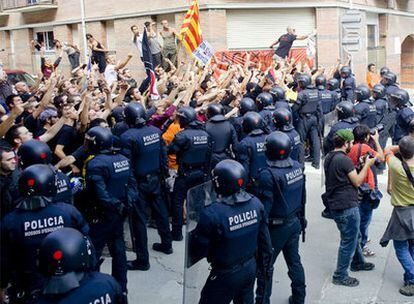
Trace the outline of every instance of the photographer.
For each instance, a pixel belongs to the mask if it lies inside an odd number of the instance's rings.
[[[348,270],[351,263],[351,271],[367,271],[372,270],[375,266],[374,264],[365,262],[360,245],[360,215],[358,205],[358,187],[362,185],[366,177],[368,170],[375,162],[376,158],[367,158],[359,174],[356,170],[352,161],[346,154],[351,150],[354,137],[351,131],[342,129],[337,131],[333,138],[334,150],[327,155],[324,166],[326,179],[325,181],[326,191],[322,197],[324,202],[329,209],[332,217],[335,221],[341,236],[341,240],[338,255],[337,268],[333,276],[333,284],[354,287],[360,284],[358,279],[348,276]]]
[[[371,221],[373,210],[378,208],[382,195],[378,188],[377,180],[374,171],[370,168],[369,168],[365,179],[363,183],[359,188],[359,207],[361,222],[360,221],[361,246],[365,257],[370,257],[376,254],[366,246],[368,238],[368,227]],[[366,157],[371,156],[375,157],[380,161],[384,161],[383,152],[379,143],[379,137],[377,129],[373,135],[372,135],[369,128],[365,125],[358,125],[353,129],[354,140],[354,144],[349,153],[348,154],[355,166],[357,172],[360,172],[364,164]],[[372,149],[368,144],[371,140],[374,142],[376,150]]]
[[[394,207],[391,217],[386,230],[380,242],[385,248],[390,240],[393,240],[396,255],[404,270],[404,286],[400,288],[399,292],[404,295],[409,296],[414,296],[414,259],[413,255],[414,249],[414,228],[412,222],[414,215],[414,139],[410,136],[404,136],[399,143],[399,152],[387,159],[389,169],[388,182],[388,191],[391,196],[391,203]]]

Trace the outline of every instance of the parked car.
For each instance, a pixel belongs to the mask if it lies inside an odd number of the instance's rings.
[[[14,70],[7,69],[3,70],[5,71],[8,77],[8,82],[12,85],[16,84],[18,82],[22,81],[26,83],[29,87],[33,86],[36,82],[35,78],[30,74],[22,70]]]

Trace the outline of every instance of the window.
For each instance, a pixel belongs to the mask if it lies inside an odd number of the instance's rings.
[[[35,38],[40,44],[44,46],[46,51],[50,51],[53,50],[54,45],[53,40],[54,40],[54,36],[53,31],[46,31],[42,32],[38,31],[40,32],[35,32]]]
[[[378,30],[378,26],[373,24],[369,24],[368,26],[367,24],[367,47],[370,48],[376,48],[378,45],[379,37]]]

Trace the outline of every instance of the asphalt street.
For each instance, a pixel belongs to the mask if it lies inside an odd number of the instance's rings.
[[[384,195],[379,208],[374,213],[369,233],[371,241],[369,245],[370,249],[376,252],[376,256],[368,259],[376,265],[375,270],[368,272],[350,273],[360,280],[360,286],[352,288],[336,286],[331,283],[331,279],[336,263],[336,259],[339,242],[339,233],[334,222],[321,217],[321,212],[323,208],[320,197],[323,191],[321,171],[306,165],[307,181],[307,210],[308,226],[305,243],[300,244],[301,255],[306,274],[307,288],[307,296],[306,303],[318,303],[322,304],[343,303],[373,304],[378,303],[414,303],[414,298],[406,297],[399,294],[398,290],[403,283],[402,279],[403,271],[395,256],[392,244],[385,248],[379,246],[379,240],[384,232],[392,211],[390,203],[390,198],[386,193],[386,173],[379,177],[380,188]],[[173,304],[183,304],[183,286],[187,285],[186,296],[189,300],[185,303],[193,304],[197,303],[200,291],[208,274],[208,266],[206,262],[196,264],[195,269],[185,276],[189,279],[184,283],[184,241],[173,243],[174,253],[168,256],[150,250],[150,257],[151,269],[146,272],[134,271],[128,273],[128,286],[130,303]],[[273,283],[272,303],[288,303],[288,298],[290,294],[290,281],[287,275],[287,269],[282,254],[276,262]],[[159,240],[156,230],[149,228],[149,249],[152,243]],[[104,272],[110,272],[110,258],[106,258],[102,268]],[[132,252],[127,252],[130,259],[134,256]]]

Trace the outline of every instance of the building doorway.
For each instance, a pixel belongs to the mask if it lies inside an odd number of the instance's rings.
[[[414,89],[414,34],[413,34],[406,37],[403,42],[401,46],[401,87],[406,88]]]

